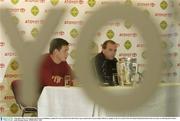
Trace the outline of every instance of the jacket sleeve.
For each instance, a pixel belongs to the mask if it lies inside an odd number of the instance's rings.
[[[95,66],[95,70],[98,78],[100,78],[103,83],[105,79],[105,75],[106,71],[105,73],[105,67],[103,66],[107,65],[104,63],[107,63],[103,60],[97,57],[95,57],[94,62],[93,62]]]

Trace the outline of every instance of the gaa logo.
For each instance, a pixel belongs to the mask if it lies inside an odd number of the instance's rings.
[[[143,51],[141,55],[143,59],[146,59],[147,57],[147,52],[145,50],[144,53]]]
[[[148,16],[150,15],[150,13],[147,9],[143,11],[145,12],[144,13]]]
[[[166,42],[162,42],[161,45],[161,46],[163,49],[167,49],[168,47],[167,43]]]
[[[18,108],[17,104],[15,103],[14,103],[10,106],[10,110],[13,114],[17,113],[19,109]]]
[[[160,24],[161,29],[164,30],[167,28],[168,24],[166,21],[162,21]]]
[[[113,30],[108,30],[106,34],[106,36],[110,39],[112,39],[113,38],[115,34],[114,34]]]
[[[79,10],[75,7],[74,6],[71,10],[71,14],[74,18],[75,17],[79,14]]]
[[[130,40],[128,40],[124,43],[124,48],[125,46],[126,50],[129,50],[132,46],[132,42],[131,44]]]
[[[18,0],[11,0],[11,1],[14,5],[18,3],[20,1]]]
[[[168,7],[168,3],[165,1],[163,1],[160,3],[160,7],[164,10]]]
[[[33,28],[31,32],[32,37],[36,38],[39,32],[40,31],[36,28]]]
[[[129,5],[127,6],[133,5],[132,1],[130,0],[126,0],[125,3],[125,5]]]
[[[74,48],[70,53],[70,56],[73,60],[76,56],[76,50]]]
[[[59,2],[59,0],[51,0],[51,4],[54,6],[56,6]]]
[[[128,29],[130,29],[132,27],[132,23],[131,22],[126,20],[124,23],[124,26]]]
[[[94,7],[96,3],[96,0],[88,0],[88,4],[90,7]]]
[[[164,49],[170,49],[174,47],[174,43],[169,41],[167,42],[162,42],[161,47]]]
[[[97,54],[99,49],[97,44],[93,41],[94,42],[91,42],[90,48],[93,56],[94,53],[94,55]]]
[[[79,34],[80,33],[76,30],[78,29],[72,29],[70,32],[70,34],[72,38],[76,38]]]
[[[39,8],[37,6],[33,6],[31,9],[31,13],[35,16],[37,16],[39,12]]]
[[[166,63],[166,68],[169,69],[170,69],[174,66],[172,61],[168,60]]]
[[[19,23],[19,19],[15,16],[12,16],[12,19],[16,25]]]
[[[11,69],[15,71],[16,70],[19,68],[19,65],[17,61],[15,60],[13,61],[12,61],[10,65]]]

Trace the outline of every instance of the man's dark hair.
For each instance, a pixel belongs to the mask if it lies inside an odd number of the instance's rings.
[[[117,43],[111,40],[107,40],[102,44],[102,48],[105,49],[106,49],[108,43],[115,44]]]
[[[68,46],[69,44],[67,41],[61,38],[56,38],[52,40],[50,44],[49,53],[52,54],[55,49],[56,49],[60,50],[62,47],[63,46]]]

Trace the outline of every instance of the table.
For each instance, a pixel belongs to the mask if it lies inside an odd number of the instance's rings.
[[[81,88],[75,87],[45,87],[42,92],[42,93],[38,102],[38,116],[41,117],[90,117],[94,116],[94,110],[95,106],[93,102],[88,99]]]
[[[99,106],[88,99],[83,91],[80,87],[69,87],[71,88],[63,87],[45,87],[40,97],[38,104],[38,116],[41,117],[106,117],[133,116],[133,117],[138,116],[146,116],[150,117],[157,116],[155,117],[161,116],[159,117],[170,116],[180,116],[178,108],[179,110],[180,108],[179,104],[180,94],[180,85],[176,86],[172,85],[171,86],[165,85],[164,86],[160,86],[159,89],[153,97],[149,101],[145,103],[140,107],[135,110],[126,112],[115,113],[107,110]],[[112,90],[116,90],[122,87],[113,87]]]

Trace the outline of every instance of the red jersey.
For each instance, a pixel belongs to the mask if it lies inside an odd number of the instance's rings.
[[[40,69],[40,82],[42,86],[63,86],[65,85],[64,78],[66,75],[70,75],[72,80],[73,77],[72,74],[72,71],[70,67],[66,61],[62,62],[58,64],[55,63],[50,56],[50,54],[46,54],[44,57],[42,65]],[[53,81],[52,76],[59,76],[63,78],[59,84],[58,82],[58,84]]]

